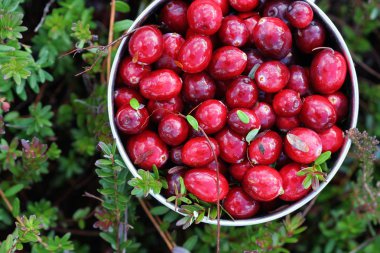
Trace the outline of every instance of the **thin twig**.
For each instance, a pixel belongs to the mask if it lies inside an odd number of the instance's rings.
[[[54,0],[50,0],[45,6],[43,12],[43,16],[42,16],[40,21],[34,30],[34,32],[38,32],[38,31],[43,24],[50,10],[51,5],[56,1]]]
[[[100,201],[101,202],[105,201],[104,200],[94,195],[87,192],[86,192],[81,196],[92,198]]]
[[[360,59],[356,54],[352,53],[351,52],[352,57],[355,62],[356,63],[361,67],[367,72],[373,76],[380,80],[380,73],[375,70],[368,65],[366,64],[362,61]]]
[[[372,237],[366,240],[357,247],[349,252],[350,253],[355,253],[359,252],[374,241],[376,239],[377,239],[378,236],[374,236],[376,237]]]
[[[108,45],[109,43],[110,45],[113,40],[113,34],[115,18],[115,0],[112,0],[111,3],[110,23],[109,26]],[[109,80],[111,65],[111,59],[112,45],[109,47],[109,51],[107,57],[107,81]]]
[[[317,199],[317,197],[315,197],[315,199],[314,197],[310,203],[309,201],[309,203],[305,209],[302,213],[303,214],[301,215],[305,217],[310,211],[314,205]]]
[[[0,189],[0,195],[3,200],[5,203],[10,212],[13,212],[13,208],[9,201],[6,197],[3,191],[3,190]]]

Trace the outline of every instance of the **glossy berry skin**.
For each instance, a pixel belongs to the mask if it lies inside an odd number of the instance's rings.
[[[311,94],[310,87],[309,74],[309,70],[306,68],[296,65],[291,65],[289,68],[290,76],[289,80],[286,86],[287,89],[289,89],[293,90],[297,92],[302,96],[306,95]]]
[[[170,151],[170,159],[174,164],[179,165],[183,165],[182,158],[182,150],[183,146],[176,146],[178,147],[173,147]]]
[[[286,14],[290,4],[290,1],[286,0],[271,0],[265,2],[264,7],[262,12],[264,17],[275,17],[280,19],[287,24],[288,22],[287,17],[286,19]]]
[[[236,108],[228,112],[228,125],[230,129],[239,134],[245,136],[247,135],[249,131],[260,128],[260,121],[253,111],[249,109],[245,108]],[[247,115],[249,119],[249,123],[243,123],[239,117],[237,113],[239,110],[246,114]]]
[[[260,207],[260,206],[259,202],[254,200],[247,195],[243,190],[241,187],[235,187],[230,190],[227,195],[223,203],[224,208],[233,218],[238,219],[243,219],[252,217],[259,211]]]
[[[203,167],[214,171],[216,171],[218,169],[220,170],[218,171],[224,175],[226,174],[227,170],[225,163],[219,159],[218,159],[216,163],[214,159],[212,162],[205,166]]]
[[[256,106],[253,109],[254,112],[257,117],[259,118],[261,126],[261,129],[269,129],[275,124],[276,120],[276,115],[274,111],[272,106],[270,104],[263,102],[258,102]]]
[[[348,100],[346,96],[341,92],[336,92],[326,96],[326,97],[332,105],[334,108],[337,115],[337,120],[339,121],[343,120],[346,116],[348,112]]]
[[[282,178],[284,192],[283,194],[279,196],[279,198],[285,201],[296,201],[302,198],[307,195],[308,192],[310,191],[311,187],[307,189],[304,188],[302,183],[305,178],[305,176],[298,176],[296,173],[302,169],[302,165],[295,163],[291,163],[281,168],[279,172]]]
[[[264,56],[256,49],[250,49],[246,51],[245,51],[247,55],[247,65],[245,71],[242,73],[245,75],[249,75],[253,67],[257,64],[262,64],[265,60]]]
[[[186,142],[182,149],[182,160],[184,164],[189,166],[194,167],[204,166],[210,163],[214,158],[212,150],[206,138],[204,137],[196,137]],[[215,153],[219,153],[219,147],[217,146],[218,147],[213,147],[215,151]]]
[[[347,72],[347,67],[346,62],[342,54],[338,52],[331,49],[324,49],[317,54],[313,59],[310,68],[310,77],[312,85],[315,91],[324,94],[331,94],[335,92],[341,88],[345,80]]]
[[[254,78],[256,83],[259,88],[265,92],[270,93],[275,93],[279,91],[285,87],[290,77],[290,73],[288,69],[284,64],[279,61],[267,61],[260,65],[255,74]]]
[[[220,157],[225,161],[229,163],[239,163],[243,161],[246,155],[247,144],[243,136],[239,135],[236,133],[226,128],[224,128],[224,129],[217,133],[215,137],[219,145],[220,149]]]
[[[222,11],[223,16],[226,16],[229,12],[229,1],[227,0],[210,0],[218,4],[220,7]]]
[[[217,173],[209,169],[203,168],[196,168],[190,170],[185,173],[184,180],[185,186],[188,191],[197,197],[201,200],[210,203],[214,203],[218,201],[218,184],[219,186],[219,201],[225,198],[229,190],[228,182],[225,177],[221,174],[219,174],[219,185],[217,179]]]
[[[161,168],[165,164],[169,157],[168,150],[165,144],[159,137],[157,134],[149,130],[146,130],[141,133],[137,135],[131,136],[127,141],[127,151],[130,158],[134,164],[143,169],[148,170],[152,170],[153,165],[157,165],[157,168]]]
[[[273,108],[276,114],[277,115],[281,117],[290,117],[295,116],[301,111],[302,105],[302,101],[298,92],[295,91],[290,89],[286,89],[282,90],[274,96],[273,103]]]
[[[284,150],[286,155],[291,159],[296,162],[303,164],[308,164],[314,162],[320,155],[322,151],[322,143],[320,138],[317,133],[310,129],[301,127],[290,130],[284,140]],[[295,136],[297,139],[293,141],[291,135]]]
[[[326,130],[319,133],[318,134],[321,139],[322,143],[322,152],[330,151],[333,153],[337,152],[342,146],[344,142],[344,134],[342,130],[338,127],[336,126],[332,126],[332,127]]]
[[[218,80],[226,80],[231,79],[237,77],[242,74],[246,67],[247,61],[247,56],[244,52],[237,48],[232,46],[225,46],[217,49],[213,54],[209,67],[209,71],[212,77]]]
[[[195,115],[200,127],[204,130],[206,134],[212,134],[217,132],[222,129],[225,125],[227,121],[227,108],[221,101],[212,99],[201,103],[196,110]]]
[[[262,17],[259,21],[255,27],[253,33],[254,43],[259,50],[265,55],[274,59],[281,59],[285,57],[291,51],[292,43],[292,36],[290,30],[286,24],[280,19],[272,17]]]
[[[278,171],[268,166],[262,165],[258,166],[255,166],[249,169],[244,176],[242,183],[242,186],[245,192],[252,198],[256,200],[266,202],[270,201],[274,199],[283,193],[282,179]]]
[[[175,61],[176,61],[179,51],[185,41],[180,34],[176,33],[168,33],[163,35],[163,53],[162,55],[155,64],[156,69],[170,69],[176,72],[176,73],[180,73],[181,69],[177,66]]]
[[[188,27],[187,14],[188,6],[186,2],[179,0],[173,0],[165,4],[161,11],[161,15],[160,16],[161,20],[171,31],[182,34],[185,33]]]
[[[229,2],[232,8],[239,12],[246,12],[250,11],[254,9],[258,6],[259,2],[259,0],[229,0]]]
[[[302,52],[307,53],[312,53],[315,48],[323,46],[326,38],[326,33],[325,29],[322,24],[317,21],[312,21],[308,26],[302,29],[297,29],[296,33],[295,34],[295,41],[297,46]]]
[[[211,60],[212,54],[212,42],[208,37],[199,35],[194,35],[185,41],[179,52],[178,57],[178,62],[183,71],[187,73],[197,73],[202,71],[207,68]]]
[[[183,85],[182,94],[185,101],[194,104],[198,104],[206,100],[214,98],[216,91],[216,86],[214,81],[205,71],[200,73],[192,74],[185,74],[183,77]]]
[[[286,16],[287,19],[292,26],[296,28],[304,28],[306,27],[312,22],[313,18],[313,11],[309,4],[303,1],[296,1],[292,3],[291,3],[287,9]]]
[[[171,99],[175,97],[180,93],[182,86],[182,81],[179,77],[174,71],[166,69],[157,70],[153,71],[147,75],[141,80],[140,85],[140,92],[142,96],[148,99],[158,100],[162,101],[163,100],[167,100]]]
[[[250,160],[253,164],[268,165],[275,163],[279,156],[281,152],[282,148],[282,139],[279,134],[273,131],[269,130],[259,134],[250,144],[248,148],[248,155]]]
[[[145,99],[136,91],[132,89],[126,88],[120,88],[115,91],[114,100],[116,107],[119,108],[126,105],[129,105],[131,99],[134,98],[140,103],[144,103],[145,101]]]
[[[129,42],[129,52],[135,62],[136,61],[142,64],[151,64],[158,60],[161,56],[163,52],[163,38],[162,34],[159,29],[153,26],[144,26],[137,29],[132,35]]]
[[[177,194],[180,193],[180,177],[184,177],[186,171],[187,170],[183,169],[173,174],[168,174],[166,177],[168,188],[166,191],[167,195],[171,196],[175,196],[177,191]]]
[[[182,112],[184,106],[183,105],[182,99],[178,96],[175,97],[168,100],[162,101],[153,100],[149,100],[147,107],[148,110],[151,115],[151,119],[155,122],[159,122],[164,116],[171,113],[175,113]]]
[[[229,168],[229,172],[232,177],[239,182],[241,182],[247,170],[251,168],[252,166],[248,160],[245,160],[241,162],[236,164],[231,164]]]
[[[244,20],[243,21],[247,28],[249,33],[248,42],[251,46],[252,45],[254,44],[253,35],[253,31],[256,25],[260,19],[261,18],[259,14],[255,12],[251,12],[247,13],[241,13],[237,16]]]
[[[298,117],[297,116],[293,116],[291,117],[277,117],[276,120],[276,127],[282,132],[287,132],[295,128],[300,126],[301,123]]]
[[[257,102],[258,96],[258,89],[254,82],[248,77],[241,76],[237,78],[229,85],[225,95],[227,105],[231,108],[249,108],[253,106]]]
[[[121,62],[119,71],[119,75],[121,78],[123,83],[130,88],[138,88],[138,85],[142,78],[149,73],[150,73],[151,69],[152,68],[148,65],[143,65],[136,63],[132,62],[132,58],[131,57],[127,57]]]
[[[333,126],[336,122],[336,113],[334,108],[327,98],[319,95],[312,95],[305,98],[301,111],[299,115],[301,121],[308,127],[316,131],[320,131],[325,130]]]
[[[220,39],[223,44],[231,46],[240,47],[244,46],[247,42],[250,34],[248,29],[243,21],[243,20],[236,16],[231,15],[224,18],[221,26],[218,33]]]
[[[192,30],[200,34],[206,35],[210,35],[214,34],[218,31],[220,27],[222,22],[223,16],[221,8],[218,4],[213,1],[209,0],[199,0],[192,2],[187,11],[187,15],[189,26]]]
[[[179,145],[185,141],[187,139],[189,131],[189,127],[187,122],[184,118],[179,116],[180,115],[172,114],[168,114],[161,120],[158,126],[158,133],[161,139],[167,144],[171,146],[175,146]]]
[[[142,132],[147,126],[149,122],[149,116],[148,112],[145,107],[137,110],[134,109],[128,104],[118,110],[116,114],[115,120],[119,130],[125,134],[136,134]]]

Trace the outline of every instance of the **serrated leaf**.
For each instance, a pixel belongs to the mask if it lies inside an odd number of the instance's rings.
[[[250,145],[250,142],[254,140],[260,129],[260,127],[255,129],[254,129],[250,131],[247,135],[245,139],[246,139],[246,140]]]
[[[319,165],[323,164],[324,163],[329,159],[330,159],[331,155],[331,152],[329,151],[327,151],[323,153],[315,160],[314,164]]]
[[[130,101],[130,105],[133,109],[137,111],[139,109],[140,105],[140,104],[136,98],[132,98]]]
[[[199,129],[199,125],[197,120],[191,115],[188,115],[187,114],[186,119],[190,125],[191,125],[194,130],[198,131]]]
[[[247,114],[241,110],[237,110],[237,114],[239,118],[242,123],[247,124],[251,121],[250,120]]]
[[[302,152],[308,152],[309,150],[309,148],[307,144],[301,138],[296,135],[289,133],[286,136],[286,137],[288,141],[291,145],[293,147],[298,150]]]

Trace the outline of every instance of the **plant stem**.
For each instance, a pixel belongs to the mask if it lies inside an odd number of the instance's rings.
[[[113,40],[113,34],[115,18],[115,0],[111,0],[111,7],[110,20],[109,29],[108,40],[108,44],[111,44]],[[107,81],[109,80],[111,65],[112,46],[113,45],[111,45],[108,50],[107,61]]]

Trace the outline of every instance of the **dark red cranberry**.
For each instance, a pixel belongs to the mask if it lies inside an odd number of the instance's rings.
[[[182,86],[182,81],[179,77],[174,71],[166,69],[157,70],[153,71],[147,75],[141,80],[140,85],[140,91],[141,95],[148,99],[161,100],[167,100],[171,99],[175,97],[180,93]]]
[[[302,198],[307,195],[308,192],[310,191],[311,187],[310,187],[306,189],[304,188],[302,183],[305,178],[305,176],[298,176],[296,173],[302,169],[302,165],[295,163],[291,163],[281,168],[279,172],[282,178],[284,193],[278,197],[281,199],[287,201],[296,201]]]
[[[227,108],[221,101],[212,99],[202,102],[196,110],[195,115],[200,127],[208,134],[212,134],[217,132],[222,129],[225,125],[227,121]]]
[[[248,49],[250,50],[246,51],[247,57],[247,65],[245,71],[242,73],[245,75],[249,75],[253,67],[257,64],[262,64],[264,61],[265,60],[263,55],[256,49]]]
[[[163,53],[159,60],[157,61],[155,65],[157,69],[169,69],[173,70],[178,73],[182,70],[177,66],[175,61],[176,61],[179,51],[185,41],[182,37],[182,36],[176,33],[168,33],[163,35],[163,40],[164,46]]]
[[[288,21],[286,17],[286,14],[290,4],[290,1],[286,0],[269,0],[271,1],[266,1],[264,5],[263,14],[264,17],[275,17],[281,19],[283,22],[288,23]]]
[[[258,102],[256,106],[253,109],[254,112],[259,119],[261,124],[261,129],[270,129],[274,125],[276,120],[276,116],[274,111],[272,107],[268,104],[264,102]]]
[[[183,169],[177,172],[172,174],[168,174],[166,177],[167,182],[168,186],[167,193],[169,196],[175,196],[175,195],[180,193],[180,177],[184,177],[186,171],[187,170]]]
[[[325,29],[322,24],[317,21],[312,21],[308,26],[302,29],[297,29],[296,33],[295,34],[295,38],[294,38],[297,46],[301,51],[305,53],[309,53],[313,52],[313,49],[323,46],[326,38],[326,33]]]
[[[229,2],[232,8],[239,12],[247,12],[252,10],[256,8],[259,4],[259,0],[229,0]]]
[[[137,63],[133,63],[131,57],[126,57],[121,63],[119,71],[119,75],[121,78],[123,83],[129,87],[132,88],[136,88],[140,87],[138,85],[141,79],[151,71],[151,67],[148,65],[142,65]]]
[[[283,132],[287,132],[293,129],[294,128],[299,127],[301,122],[297,116],[294,116],[290,117],[277,117],[276,120],[276,126],[279,130]]]
[[[172,70],[178,74],[180,74],[182,73],[182,69],[178,66],[177,62],[171,57],[165,54],[163,54],[154,64],[155,69],[168,69]]]
[[[221,8],[218,3],[210,0],[198,0],[193,2],[192,2],[188,10],[187,15],[189,25],[191,29],[198,33],[206,35],[210,35],[214,34],[218,31],[220,27],[222,22],[223,16]]]
[[[295,116],[301,111],[302,103],[299,93],[293,90],[289,89],[285,89],[283,90],[282,90],[274,96],[273,103],[273,108],[275,112],[278,116],[285,117],[290,117]]]
[[[179,0],[172,0],[165,4],[161,11],[161,15],[160,17],[162,22],[171,30],[178,33],[185,33],[188,27],[187,14],[188,6],[186,2]]]
[[[153,63],[158,60],[161,56],[163,52],[163,38],[162,34],[159,29],[153,26],[144,26],[139,28],[133,33],[129,42],[129,52],[133,59],[133,62],[138,62],[142,64],[149,64]]]
[[[312,22],[313,18],[313,11],[309,4],[307,2],[301,1],[296,1],[292,3],[291,3],[287,9],[286,16],[287,19],[292,26],[296,28],[304,28],[306,27]]]
[[[182,158],[182,150],[183,146],[177,146],[179,147],[175,147],[170,150],[170,158],[173,163],[179,165],[183,165]]]
[[[261,90],[268,93],[274,93],[279,91],[285,87],[290,77],[289,69],[284,64],[279,61],[267,61],[260,65],[260,66],[255,73],[255,76],[254,76],[256,83]]]
[[[229,13],[229,1],[227,0],[210,0],[216,3],[220,6],[221,9],[224,17],[226,15]]]
[[[252,199],[245,193],[241,187],[235,187],[229,191],[223,203],[223,206],[226,210],[233,218],[238,219],[242,219],[249,218],[255,215],[259,210],[260,206],[259,202]]]
[[[279,134],[273,131],[269,130],[259,134],[251,143],[248,148],[248,155],[250,160],[253,164],[268,165],[275,163],[279,156],[281,152],[282,148],[282,139]]]
[[[348,100],[346,96],[341,92],[336,92],[331,94],[326,96],[326,97],[330,102],[333,106],[337,115],[337,120],[340,121],[344,119],[348,112]]]
[[[182,149],[182,160],[184,164],[190,166],[195,167],[204,166],[208,164],[214,159],[213,152],[211,148],[209,143],[205,137],[196,137],[186,142]],[[217,146],[218,147],[213,147],[215,153],[218,153],[219,147]]]
[[[149,120],[149,116],[148,112],[145,107],[137,110],[134,109],[128,104],[118,110],[115,119],[117,125],[119,130],[124,133],[127,134],[136,134],[141,132],[147,127]]]
[[[311,93],[310,88],[309,74],[309,70],[306,68],[296,65],[289,66],[290,76],[287,86],[285,88],[293,90],[297,92],[302,96],[303,96],[307,95]]]
[[[253,33],[254,42],[257,48],[265,55],[270,57],[274,59],[281,59],[288,55],[291,50],[292,44],[292,36],[290,30],[286,24],[280,19],[271,17],[262,17],[259,21],[255,27]]]
[[[220,149],[220,157],[225,161],[229,163],[238,163],[243,161],[245,157],[246,154],[247,144],[243,136],[239,135],[232,131],[226,128],[216,134],[215,138],[217,141],[219,145]]]
[[[236,108],[228,112],[228,126],[235,132],[241,135],[246,136],[251,129],[256,129],[260,128],[260,121],[253,111],[249,109],[243,108]],[[238,111],[240,111],[244,113],[249,118],[249,122],[247,123],[243,122],[239,117],[238,115]]]
[[[337,152],[342,146],[344,142],[344,134],[342,130],[338,127],[334,126],[322,132],[318,133],[320,138],[321,138],[322,144],[322,152],[329,151],[333,153]]]
[[[232,46],[224,46],[226,47],[221,47],[216,50],[213,54],[209,67],[209,72],[215,79],[220,80],[226,80],[234,78],[240,75],[245,69],[247,62],[247,56],[244,52],[237,48]]]
[[[198,35],[194,35],[185,41],[178,55],[178,63],[184,72],[191,73],[197,73],[202,71],[207,68],[210,62],[212,55],[212,43],[210,39],[206,36]]]
[[[299,115],[301,121],[308,127],[316,131],[320,131],[325,130],[333,126],[336,122],[336,113],[334,108],[327,98],[319,95],[313,95],[306,97],[303,104],[302,109]]]
[[[287,66],[289,66],[295,63],[296,61],[296,54],[295,54],[293,49],[292,48],[291,52],[288,53],[285,57],[280,60],[280,62],[286,65]]]
[[[218,33],[221,41],[224,45],[234,46],[236,47],[240,47],[244,46],[247,42],[250,34],[248,29],[243,21],[243,20],[236,16],[231,15],[224,18],[221,26]]]
[[[171,113],[175,113],[182,112],[183,108],[183,103],[180,97],[178,96],[177,96],[173,98],[165,101],[163,101],[149,100],[147,107],[147,108],[149,112],[152,116],[151,117],[154,122],[158,122],[166,115]]]
[[[291,162],[290,158],[283,152],[285,151],[282,151],[279,157],[276,162],[276,168],[280,168]]]
[[[134,98],[140,103],[144,103],[145,101],[143,97],[136,91],[128,88],[120,88],[115,91],[114,101],[117,108],[119,108],[125,105],[129,105],[131,99]]]
[[[274,199],[283,193],[282,179],[279,173],[274,169],[268,166],[261,165],[263,166],[255,166],[249,169],[246,173],[244,177],[242,182],[242,186],[245,192],[251,197],[256,200],[265,202],[270,201]]]
[[[216,86],[214,81],[205,71],[200,73],[192,74],[185,74],[183,77],[183,87],[182,94],[185,101],[194,104],[198,104],[206,100],[214,98],[216,91]]]
[[[217,171],[215,170],[219,169],[219,172],[225,175],[227,171],[227,169],[225,163],[219,159],[218,158],[217,163],[214,159],[212,162],[205,166],[203,167],[214,171]]]
[[[246,26],[248,30],[249,34],[248,42],[252,45],[254,44],[253,35],[253,31],[256,25],[260,19],[261,18],[258,12],[249,12],[247,13],[239,13],[238,16],[239,17],[242,19]]]
[[[184,181],[186,189],[201,200],[206,202],[213,203],[218,202],[218,185],[219,187],[219,201],[225,198],[229,190],[228,182],[225,177],[221,174],[219,174],[219,185],[217,179],[217,173],[209,169],[203,168],[195,168],[187,171],[184,177]]]
[[[166,147],[165,143],[161,140],[157,134],[149,130],[146,130],[141,133],[137,135],[131,136],[127,141],[127,151],[133,163],[140,168],[147,170],[152,170],[154,164],[157,168],[161,168],[166,162],[169,156],[167,147]]]
[[[252,166],[248,160],[245,160],[240,163],[230,165],[229,170],[230,175],[235,179],[240,182],[242,181],[245,174],[248,169],[252,167]]]
[[[310,69],[310,76],[311,82],[315,91],[324,94],[331,94],[335,92],[341,88],[345,80],[347,71],[346,61],[342,54],[338,52],[331,49],[324,49],[315,56],[312,61]]]
[[[158,126],[158,132],[161,139],[167,144],[172,146],[176,146],[180,144],[186,140],[188,136],[189,131],[189,127],[187,121],[182,117],[178,115],[174,114],[168,114],[161,120]]]
[[[258,89],[254,82],[248,77],[241,76],[235,79],[229,86],[225,94],[226,102],[229,107],[234,108],[240,107],[244,108],[248,108],[253,106],[257,102],[258,96]]]
[[[284,150],[286,155],[294,161],[303,164],[308,164],[314,162],[320,155],[322,151],[322,143],[320,138],[317,133],[310,129],[306,128],[299,127],[295,128],[288,132],[284,140]]]

